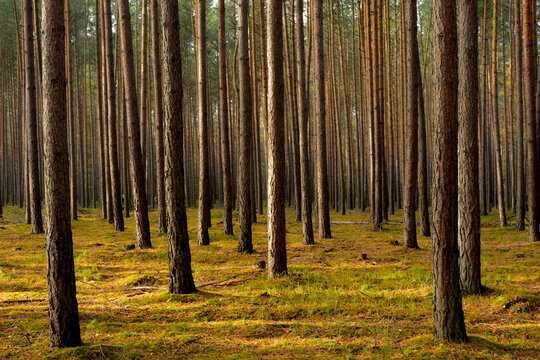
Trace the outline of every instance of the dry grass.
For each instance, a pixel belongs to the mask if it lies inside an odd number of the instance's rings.
[[[167,252],[166,237],[160,237],[153,227],[154,250],[127,250],[126,245],[134,243],[133,221],[129,218],[125,234],[115,233],[111,226],[100,220],[97,212],[89,210],[74,225],[76,271],[82,335],[85,346],[74,349],[55,350],[48,347],[44,236],[29,236],[29,227],[20,223],[21,211],[9,207],[4,223],[0,224],[0,358],[73,358],[88,359],[183,358],[367,358],[540,358],[540,244],[529,243],[525,232],[496,228],[493,217],[484,219],[483,238],[483,282],[491,290],[487,295],[466,297],[464,303],[470,343],[455,345],[435,341],[431,335],[431,287],[429,239],[420,238],[421,251],[410,251],[390,244],[391,240],[402,240],[398,216],[381,232],[372,232],[369,226],[355,223],[366,220],[367,214],[333,215],[334,239],[319,241],[312,248],[302,245],[300,226],[293,222],[292,212],[288,226],[288,249],[290,276],[268,281],[265,272],[255,268],[256,261],[266,257],[265,224],[254,226],[256,254],[243,256],[236,252],[236,238],[222,235],[219,208],[213,212],[212,244],[207,248],[196,245],[196,210],[189,211],[194,273],[200,292],[194,295],[172,296],[167,293]]]

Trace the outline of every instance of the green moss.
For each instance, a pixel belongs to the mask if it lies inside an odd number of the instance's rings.
[[[540,331],[537,296],[540,279],[540,245],[527,242],[527,232],[517,232],[511,228],[499,229],[497,216],[482,218],[483,282],[490,290],[485,296],[465,296],[464,304],[470,343],[456,345],[435,341],[431,335],[431,259],[429,238],[418,237],[422,250],[412,251],[391,244],[391,240],[399,240],[402,245],[401,214],[396,214],[382,232],[374,232],[369,225],[358,223],[367,221],[368,214],[350,213],[344,216],[333,213],[333,240],[317,240],[315,247],[302,245],[301,227],[294,222],[294,211],[289,211],[288,230],[289,277],[267,280],[266,272],[256,269],[255,262],[266,257],[266,226],[264,216],[254,226],[255,254],[242,256],[236,252],[237,237],[222,235],[222,210],[214,210],[210,247],[197,246],[196,238],[196,210],[188,210],[189,227],[195,280],[200,292],[189,295],[172,295],[168,294],[167,237],[157,234],[156,214],[151,212],[153,249],[126,251],[126,245],[135,243],[134,218],[126,219],[126,233],[116,233],[112,226],[101,220],[99,210],[84,210],[80,220],[73,223],[78,295],[82,335],[85,346],[73,349],[49,349],[47,321],[46,264],[43,236],[32,236],[20,209],[7,208],[0,235],[0,358],[102,359],[177,358],[215,359],[288,358],[436,358],[540,358]],[[505,309],[505,305],[518,297],[530,299]]]

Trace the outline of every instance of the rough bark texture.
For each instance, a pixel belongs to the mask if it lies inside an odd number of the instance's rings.
[[[184,161],[183,139],[182,78],[181,51],[179,35],[178,5],[177,0],[161,0],[162,47],[163,91],[165,146],[165,186],[168,222],[169,264],[170,279],[169,284],[169,292],[174,293],[191,293],[196,291],[191,268],[191,260],[185,203],[183,159]]]
[[[285,203],[285,180],[286,176],[285,153],[284,88],[283,45],[283,8],[280,0],[270,0],[267,9],[267,43],[268,65],[268,169],[267,181],[268,197],[268,271],[269,277],[287,275],[286,232]]]
[[[119,20],[118,28],[119,27],[123,81],[125,93],[125,102],[127,113],[128,137],[129,143],[130,171],[132,180],[133,196],[133,200],[135,211],[137,238],[137,243],[140,248],[148,248],[152,247],[150,233],[145,183],[145,173],[143,165],[143,160],[141,151],[137,102],[137,95],[135,85],[135,70],[133,58],[131,24],[128,0],[118,0]]]
[[[308,135],[309,119],[309,100],[307,94],[306,82],[305,61],[304,36],[303,0],[296,0],[295,15],[296,64],[297,68],[297,87],[299,134],[300,156],[301,196],[302,224],[304,243],[308,245],[314,244],[312,217],[312,202],[311,198],[312,186],[309,167],[309,139]]]
[[[34,53],[33,4],[32,0],[24,0],[23,5],[24,41],[25,84],[25,111],[27,135],[28,176],[30,196],[28,200],[31,214],[32,233],[39,234],[44,232],[43,225],[41,207],[41,191],[39,177],[39,162],[38,145],[37,116],[36,77]]]
[[[521,79],[522,75],[522,29],[521,20],[520,1],[513,0],[513,22],[514,36],[513,40],[514,48],[514,61],[513,63],[515,76],[513,77],[514,93],[514,110],[516,126],[517,130],[516,135],[516,154],[514,158],[516,162],[516,184],[515,188],[516,194],[516,207],[517,229],[521,231],[525,230],[525,218],[526,206],[525,201],[527,188],[526,190],[524,163],[524,128],[523,119],[524,115],[523,88]]]
[[[457,147],[458,125],[457,113],[458,75],[456,12],[456,1],[442,0],[434,0],[433,5],[433,83],[434,88],[433,109],[433,188],[432,192],[433,220],[432,248],[433,260],[433,280],[434,332],[436,337],[448,341],[467,341],[465,328],[458,264],[458,237],[457,220],[458,216],[457,201],[458,182],[457,175]]]
[[[44,0],[42,4],[42,31],[43,47],[42,51],[43,71],[43,114],[44,166],[45,199],[47,219],[47,282],[48,288],[50,337],[51,345],[57,347],[77,346],[81,344],[76,291],[71,225],[68,145],[66,136],[67,120],[66,78],[64,56],[65,52],[64,1]]]
[[[207,70],[207,52],[206,29],[206,0],[196,0],[196,23],[197,29],[196,33],[197,89],[198,118],[199,126],[199,222],[198,237],[199,245],[208,245],[210,242],[208,231],[210,224],[210,206],[209,151],[208,120]]]
[[[537,175],[538,171],[536,144],[536,121],[535,114],[536,110],[535,97],[536,73],[535,46],[536,39],[535,32],[535,17],[533,12],[536,8],[530,0],[522,0],[523,44],[523,79],[525,118],[527,129],[526,139],[527,143],[527,201],[529,209],[530,237],[530,241],[540,241],[540,235],[538,225],[538,203],[537,199],[538,183]]]
[[[405,166],[404,173],[405,177],[404,182],[404,229],[403,229],[405,244],[407,248],[418,248],[416,228],[416,205],[418,165],[418,83],[417,62],[419,62],[418,53],[417,30],[417,13],[416,0],[407,0],[405,4],[407,35],[406,54],[407,86],[406,103],[407,101],[406,124],[406,136],[405,141],[406,151]]]
[[[104,21],[104,34],[106,69],[106,77],[104,80],[106,84],[108,116],[108,138],[109,172],[111,187],[111,196],[113,208],[115,230],[119,231],[124,231],[124,222],[122,204],[122,198],[120,172],[118,158],[116,104],[115,77],[112,41],[111,10],[111,5],[109,1],[103,1]]]
[[[227,235],[233,235],[233,211],[234,203],[232,185],[231,162],[231,157],[229,137],[229,113],[227,85],[227,60],[225,30],[225,7],[224,0],[218,0],[219,24],[219,34],[218,38],[219,44],[219,79],[220,113],[220,121],[221,159],[223,182],[223,196],[224,216],[223,220],[224,232]]]
[[[317,159],[316,167],[317,187],[317,194],[319,233],[319,238],[331,238],[330,215],[329,215],[328,192],[327,157],[326,148],[326,115],[325,92],[324,48],[324,44],[323,11],[322,0],[312,0],[313,14],[313,37],[314,59],[314,78],[315,82],[314,91],[315,114],[317,138],[316,137]]]
[[[239,216],[240,226],[239,251],[245,253],[253,253],[252,232],[251,179],[252,119],[252,98],[249,63],[248,35],[249,7],[249,0],[241,0],[239,7],[239,17],[238,50],[239,58],[238,62],[239,84],[239,117],[240,135],[239,167],[238,182],[239,180],[238,197]]]
[[[164,173],[163,113],[162,82],[162,76],[160,60],[160,37],[158,4],[158,0],[151,0],[151,26],[152,48],[152,65],[153,75],[154,97],[154,117],[156,132],[155,146],[156,158],[156,170],[157,174],[156,179],[158,210],[158,226],[160,233],[167,233],[167,220],[164,183],[165,176]]]
[[[418,67],[419,87],[418,91],[419,113],[418,136],[418,151],[419,155],[418,168],[418,205],[421,216],[422,230],[422,234],[427,237],[431,236],[431,224],[429,208],[429,198],[430,194],[428,180],[428,156],[426,128],[426,121],[424,101],[424,97],[422,76],[420,68],[420,63],[418,62]]]
[[[480,216],[478,166],[478,112],[479,96],[478,53],[478,21],[476,4],[468,0],[458,0],[458,42],[459,70],[458,111],[459,117],[458,146],[458,205],[458,238],[460,255],[459,259],[461,286],[464,293],[478,294],[482,292],[480,265]]]

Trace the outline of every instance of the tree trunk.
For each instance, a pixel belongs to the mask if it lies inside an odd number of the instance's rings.
[[[481,281],[480,254],[480,214],[478,172],[478,110],[479,96],[478,53],[478,22],[476,4],[468,0],[458,0],[458,33],[459,79],[458,102],[459,125],[458,138],[458,226],[459,230],[458,237],[460,255],[459,260],[461,285],[463,292],[473,294],[480,294],[482,290]]]
[[[238,65],[239,75],[239,115],[240,137],[239,166],[239,186],[238,193],[240,229],[240,234],[238,250],[243,253],[253,253],[252,234],[252,208],[251,204],[252,198],[251,194],[252,132],[252,98],[249,61],[248,34],[249,10],[249,0],[241,0],[239,7],[239,31],[238,35],[239,47],[238,51],[239,53]]]
[[[219,34],[218,38],[219,44],[219,74],[220,118],[220,130],[222,171],[224,216],[223,220],[224,228],[225,235],[233,235],[233,209],[234,205],[232,185],[231,162],[231,157],[229,137],[229,110],[227,82],[227,60],[225,30],[225,7],[224,0],[218,0],[219,24]]]
[[[66,135],[67,121],[67,104],[65,56],[66,45],[64,21],[64,1],[43,0],[42,6],[43,64],[43,85],[44,167],[45,199],[47,220],[46,247],[48,265],[47,272],[50,336],[51,345],[56,347],[81,346],[74,264],[70,212],[70,197],[68,144]]]
[[[39,178],[39,167],[37,117],[36,78],[34,53],[33,4],[32,0],[24,0],[23,5],[24,38],[25,70],[25,111],[27,135],[28,177],[30,194],[29,201],[29,205],[31,212],[32,233],[37,234],[44,233],[41,208],[41,190]]]
[[[536,134],[536,110],[535,97],[536,75],[536,56],[535,41],[536,43],[535,16],[536,6],[529,0],[522,0],[523,43],[523,62],[524,100],[525,116],[527,127],[527,189],[528,195],[527,200],[529,207],[530,241],[540,241],[540,237],[538,219],[538,181],[537,174],[538,174]]]
[[[170,293],[191,293],[196,291],[191,268],[191,260],[185,203],[184,180],[183,109],[182,99],[183,95],[182,84],[182,76],[181,51],[179,35],[178,5],[177,0],[161,0],[162,47],[163,87],[164,130],[165,138],[165,185],[168,225],[169,259],[169,270],[170,274],[169,289]]]
[[[301,185],[302,217],[302,225],[304,242],[307,246],[314,244],[313,228],[312,221],[312,213],[311,192],[312,187],[309,166],[309,139],[308,135],[309,119],[309,100],[307,95],[305,63],[304,34],[304,21],[303,0],[296,0],[295,15],[296,49],[297,83],[298,112],[299,130],[300,154]]]
[[[111,5],[109,1],[102,3],[104,34],[106,78],[102,80],[106,82],[108,125],[108,138],[109,172],[111,187],[111,197],[113,205],[114,223],[116,231],[124,231],[124,221],[122,209],[122,201],[120,171],[118,159],[116,105],[115,79],[112,40],[111,9]]]
[[[156,140],[156,170],[158,210],[158,226],[160,233],[167,233],[167,218],[165,196],[164,181],[165,177],[164,168],[163,113],[162,80],[162,76],[160,60],[160,36],[158,4],[158,0],[151,0],[151,15],[152,21],[151,25],[152,47],[152,64],[153,74],[154,96],[154,117],[156,133],[155,132]]]
[[[131,161],[130,171],[131,173],[136,222],[137,240],[139,248],[148,248],[152,247],[149,224],[143,162],[141,151],[141,146],[138,119],[137,97],[135,85],[135,70],[133,56],[131,28],[131,24],[128,0],[119,0],[117,4],[119,12],[119,20],[118,24],[120,37],[121,55],[121,59],[123,79],[126,101],[129,147],[129,154]]]
[[[285,143],[284,100],[283,37],[283,10],[281,0],[270,0],[267,9],[267,38],[268,72],[268,171],[267,179],[268,200],[268,272],[270,278],[287,274],[286,233],[285,200]]]
[[[523,73],[522,66],[522,30],[520,4],[520,0],[513,0],[513,20],[514,24],[513,28],[514,34],[513,42],[514,46],[514,79],[513,83],[515,100],[514,107],[515,120],[517,124],[516,145],[515,167],[516,171],[516,206],[517,228],[520,231],[525,230],[525,205],[526,191],[524,163],[524,146],[523,142],[524,136],[524,125],[523,123],[524,109],[522,77]]]
[[[313,0],[311,4],[313,7],[312,11],[313,17],[314,66],[315,78],[314,97],[315,95],[315,112],[317,137],[316,144],[317,158],[316,167],[319,234],[320,239],[331,238],[330,217],[329,213],[328,194],[327,156],[326,145],[326,116],[325,93],[324,45],[323,9],[322,0]]]
[[[404,190],[404,238],[406,247],[416,249],[418,246],[416,228],[416,197],[418,189],[417,182],[418,166],[418,75],[419,61],[417,35],[417,11],[416,0],[407,0],[404,8],[407,31],[406,56],[407,93],[406,96],[407,109],[406,114],[406,135],[405,144],[406,148]]]
[[[443,0],[434,0],[433,5],[433,83],[434,87],[433,110],[433,184],[432,196],[434,233],[432,237],[433,275],[434,332],[436,337],[443,340],[459,342],[467,340],[463,314],[458,263],[458,204],[457,200],[458,182],[457,146],[458,126],[457,110],[458,78],[457,38],[455,1]]]
[[[198,237],[199,245],[209,245],[210,241],[208,231],[210,224],[210,200],[209,157],[208,118],[207,76],[207,52],[206,29],[206,0],[196,0],[196,25],[197,29],[196,34],[197,88],[198,110],[197,110],[199,130],[199,222]]]

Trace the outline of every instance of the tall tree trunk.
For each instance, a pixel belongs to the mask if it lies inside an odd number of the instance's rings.
[[[64,1],[42,0],[42,22],[43,48],[42,52],[43,70],[43,86],[44,166],[45,199],[47,222],[47,276],[49,307],[50,340],[52,346],[58,347],[77,346],[81,344],[76,287],[70,214],[70,197],[68,145],[66,136],[67,120],[67,104],[65,56],[66,46],[64,20]]]
[[[431,236],[431,229],[429,207],[429,193],[430,195],[428,179],[428,154],[426,128],[426,121],[422,73],[420,67],[420,63],[418,63],[418,70],[417,70],[419,82],[418,95],[419,112],[418,137],[418,150],[419,154],[418,171],[418,203],[421,216],[422,230],[422,234],[427,237]]]
[[[220,126],[221,154],[223,193],[224,219],[223,217],[224,233],[227,235],[233,235],[233,209],[234,205],[232,185],[231,162],[231,157],[229,137],[229,104],[227,84],[227,60],[225,30],[225,7],[224,0],[218,0],[219,24],[219,34],[218,38],[219,44],[219,85],[220,107]]]
[[[314,244],[313,228],[312,221],[312,213],[311,192],[312,187],[309,166],[309,139],[308,135],[309,119],[309,100],[307,95],[305,62],[304,35],[304,21],[303,0],[296,0],[295,14],[296,52],[297,80],[298,115],[299,127],[300,157],[301,182],[302,220],[302,224],[304,243],[308,245]]]
[[[124,231],[124,221],[122,207],[122,200],[120,172],[118,158],[117,132],[116,105],[115,77],[112,40],[111,9],[111,5],[109,1],[104,1],[102,7],[104,23],[104,38],[106,77],[102,80],[106,82],[108,125],[108,148],[111,191],[112,206],[113,205],[114,223],[116,231]]]
[[[25,70],[25,111],[27,135],[28,167],[28,177],[30,194],[29,201],[29,205],[31,212],[32,233],[36,234],[40,234],[44,232],[41,208],[41,189],[40,185],[38,145],[37,116],[36,78],[34,52],[33,5],[32,0],[24,0],[23,5],[24,40]]]
[[[514,36],[513,40],[514,48],[514,82],[513,80],[515,102],[514,105],[517,127],[516,142],[516,155],[514,158],[516,162],[515,166],[516,170],[516,206],[517,228],[520,232],[525,229],[525,205],[526,191],[524,161],[524,126],[523,122],[524,110],[523,91],[522,78],[523,72],[522,63],[523,59],[522,54],[522,29],[520,5],[520,0],[513,0],[513,25]]]
[[[128,0],[119,0],[117,4],[119,12],[119,20],[118,24],[119,28],[121,53],[121,59],[123,79],[126,101],[128,124],[129,154],[131,161],[130,171],[131,173],[136,222],[137,240],[139,248],[148,248],[152,247],[148,215],[148,208],[146,194],[143,160],[141,152],[141,146],[138,119],[137,97],[135,85],[135,70],[133,56],[130,13]]]
[[[418,74],[419,63],[417,34],[417,11],[416,0],[407,0],[404,8],[407,31],[406,56],[407,93],[406,96],[407,109],[406,116],[406,148],[404,190],[404,235],[405,243],[408,248],[418,248],[416,228],[416,197],[418,190],[417,181],[418,167]]]
[[[458,263],[458,203],[457,199],[458,183],[457,145],[458,127],[457,111],[458,107],[458,73],[456,11],[456,1],[444,0],[433,0],[433,83],[434,87],[433,110],[433,184],[432,196],[434,233],[432,237],[433,275],[434,332],[436,337],[448,341],[466,341],[467,337],[465,329]]]
[[[535,97],[536,75],[536,53],[535,44],[536,40],[535,19],[536,6],[529,0],[522,0],[523,43],[523,62],[524,100],[525,116],[527,127],[527,189],[528,195],[527,200],[529,207],[530,241],[540,241],[540,237],[538,219],[538,181],[537,174],[538,174],[536,134],[536,110]]]
[[[315,99],[316,137],[317,159],[316,166],[317,188],[318,219],[319,225],[319,236],[321,239],[326,238],[331,238],[330,217],[329,211],[328,196],[327,156],[326,143],[326,120],[325,89],[324,48],[324,42],[323,11],[322,0],[312,0],[313,28],[315,85],[314,90]]]
[[[206,0],[196,0],[196,25],[197,29],[196,33],[197,89],[198,111],[197,109],[199,134],[199,222],[198,237],[199,245],[209,245],[210,241],[208,233],[208,229],[210,225],[210,206],[209,151],[208,122],[207,70],[207,52],[206,29]]]
[[[181,51],[179,35],[178,5],[177,0],[161,0],[162,43],[163,89],[165,148],[165,185],[167,209],[169,253],[169,270],[170,274],[169,289],[170,293],[191,293],[196,291],[191,268],[191,258],[185,204],[184,181],[183,108],[182,99],[183,95],[182,84],[182,76]]]
[[[458,226],[459,230],[458,237],[460,255],[459,260],[461,285],[463,292],[473,294],[480,294],[482,290],[481,281],[480,254],[480,207],[478,175],[478,110],[479,96],[478,53],[478,21],[476,4],[468,0],[458,0],[458,45],[459,67],[458,111],[459,117],[458,146]]]
[[[268,159],[268,178],[267,182],[268,198],[268,267],[269,278],[287,274],[286,233],[285,202],[285,143],[284,100],[283,37],[283,8],[280,0],[270,0],[267,9],[267,43],[268,65]]]
[[[76,145],[75,125],[74,104],[74,98],[72,88],[72,77],[71,54],[71,25],[70,2],[66,0],[64,10],[64,26],[66,34],[65,37],[65,55],[66,77],[67,85],[66,89],[67,93],[67,104],[68,124],[70,144],[69,154],[70,172],[70,190],[71,216],[73,220],[77,220],[78,216],[77,180]]]
[[[154,95],[154,113],[156,144],[156,171],[158,210],[158,225],[160,233],[167,233],[167,218],[165,196],[165,181],[164,165],[163,114],[162,81],[162,76],[160,58],[160,36],[158,4],[158,0],[151,0],[151,12],[152,60]]]
[[[249,13],[249,0],[241,0],[239,6],[239,23],[238,38],[239,44],[238,48],[239,57],[238,62],[239,84],[239,125],[240,129],[239,174],[239,186],[238,193],[240,229],[240,234],[238,250],[243,253],[249,253],[253,252],[252,236],[252,208],[251,203],[252,199],[251,192],[252,134],[252,98],[249,61],[248,35]]]
[[[491,79],[492,83],[491,87],[492,93],[492,113],[493,117],[492,122],[495,145],[495,156],[497,195],[497,201],[499,216],[500,226],[503,227],[507,226],[506,211],[503,177],[502,154],[500,132],[498,104],[498,59],[498,50],[497,52],[498,44],[498,11],[497,0],[493,0],[493,6],[492,41],[492,50]]]

